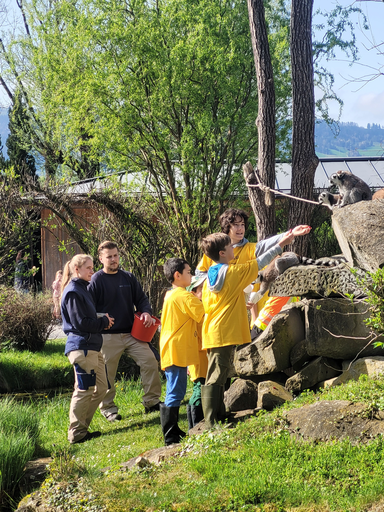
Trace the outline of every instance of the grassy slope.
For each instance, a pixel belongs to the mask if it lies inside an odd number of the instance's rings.
[[[233,429],[222,428],[215,436],[208,432],[197,438],[188,439],[181,445],[182,456],[174,458],[157,467],[120,471],[119,464],[148,450],[163,445],[158,412],[145,415],[141,403],[142,389],[139,382],[117,382],[117,399],[123,418],[121,422],[109,423],[97,412],[91,427],[103,432],[102,437],[84,444],[70,446],[66,439],[70,393],[49,397],[44,396],[33,403],[41,422],[40,443],[36,456],[55,455],[50,477],[44,485],[52,504],[66,503],[67,510],[97,511],[106,510],[111,512],[124,511],[262,511],[266,512],[301,511],[365,511],[369,505],[384,498],[383,474],[384,470],[384,443],[380,437],[368,445],[352,446],[348,441],[316,444],[295,442],[289,438],[281,412],[283,408],[250,420]],[[359,383],[352,382],[344,386],[316,394],[304,393],[285,409],[324,399],[344,399],[369,402],[373,409],[384,409],[384,379],[377,381],[362,379]],[[79,484],[84,489],[91,489],[93,497],[80,503]],[[180,426],[185,430],[187,426],[185,405],[181,405]],[[60,481],[60,491],[53,486]],[[106,473],[100,470],[110,467]]]
[[[0,352],[0,369],[1,375],[7,384],[13,392],[17,392],[41,390],[55,388],[59,385],[63,387],[72,387],[74,380],[72,366],[64,355],[65,340],[49,340],[45,346],[43,351],[34,353],[26,351],[9,351]]]

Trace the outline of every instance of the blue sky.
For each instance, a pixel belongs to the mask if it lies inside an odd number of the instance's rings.
[[[344,102],[341,120],[343,122],[354,122],[364,127],[369,123],[377,123],[384,127],[384,74],[375,79],[366,83],[353,81],[376,72],[381,68],[384,73],[384,33],[383,29],[384,21],[384,1],[360,1],[340,0],[314,0],[314,12],[320,8],[325,11],[331,11],[338,3],[345,7],[352,5],[360,7],[368,19],[370,26],[370,31],[366,32],[361,28],[362,22],[361,16],[356,16],[354,20],[360,57],[360,61],[352,66],[341,53],[337,60],[325,63],[327,68],[335,75],[335,91]],[[17,12],[15,0],[5,0],[11,14]],[[0,94],[0,106],[8,106],[8,99],[1,87]],[[338,111],[336,103],[330,107],[330,112],[333,118],[338,118]],[[378,50],[372,49],[372,45],[383,43],[380,47],[383,55],[378,55]],[[5,18],[1,17],[3,24]]]
[[[314,0],[314,12],[320,8],[325,11],[331,11],[338,3],[344,7],[351,5],[361,8],[368,20],[370,27],[370,31],[363,31],[361,16],[356,16],[354,20],[360,59],[357,64],[351,65],[341,53],[338,59],[328,62],[326,66],[335,76],[335,91],[344,102],[341,120],[343,122],[355,122],[359,125],[364,127],[369,123],[377,123],[384,127],[384,29],[384,2],[372,1],[359,1],[351,2],[347,0]],[[382,75],[377,78],[366,83],[364,81],[356,82],[356,79],[372,76],[381,68]],[[332,117],[337,117],[336,103],[331,110]],[[380,45],[381,56],[378,49],[372,49],[372,45]]]

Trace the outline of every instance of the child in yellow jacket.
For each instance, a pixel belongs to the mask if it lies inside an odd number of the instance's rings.
[[[193,390],[192,395],[187,406],[187,414],[189,429],[191,429],[201,421],[202,421],[204,417],[201,402],[201,385],[205,385],[205,379],[207,371],[208,363],[206,350],[202,350],[202,322],[197,325],[199,353],[199,363],[188,367],[189,376],[193,384]],[[186,288],[190,292],[201,301],[203,286],[207,275],[201,276],[193,276],[192,278],[191,285]]]
[[[161,320],[160,349],[161,367],[165,372],[167,382],[165,399],[164,404],[160,404],[160,417],[165,445],[177,443],[186,435],[178,426],[179,409],[181,401],[185,396],[187,384],[187,366],[199,363],[199,355],[197,325],[202,321],[204,314],[204,309],[201,301],[185,289],[191,284],[191,277],[190,266],[185,260],[178,258],[171,258],[164,264],[164,273],[168,281],[172,284],[172,288],[165,295]]]
[[[278,243],[258,258],[243,264],[229,265],[234,256],[234,252],[230,237],[223,233],[215,233],[204,238],[201,243],[204,254],[217,263],[209,268],[207,280],[204,286],[202,299],[205,312],[202,333],[202,343],[203,349],[207,349],[208,367],[205,385],[201,387],[203,409],[206,427],[210,428],[218,421],[225,418],[224,395],[224,386],[229,372],[231,352],[234,345],[239,345],[251,342],[246,306],[243,290],[257,278],[259,270],[269,263],[273,258],[282,253],[282,248],[293,241],[294,236],[291,231],[282,236]]]

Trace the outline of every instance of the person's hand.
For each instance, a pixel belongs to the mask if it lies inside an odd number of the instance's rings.
[[[104,315],[108,318],[109,322],[108,326],[104,329],[106,330],[110,329],[114,324],[114,318],[109,316],[109,314],[107,313]]]
[[[280,241],[279,244],[283,249],[285,245],[288,245],[293,244],[294,241],[296,236],[303,236],[307,234],[311,231],[311,227],[307,225],[300,225],[290,230],[285,234],[284,235]]]
[[[302,236],[308,234],[311,230],[312,229],[311,226],[305,225],[298,225],[292,229],[292,233],[295,237],[298,236]]]
[[[143,323],[144,327],[150,327],[155,323],[155,319],[148,313],[142,313],[140,317],[140,320],[144,322]]]
[[[255,304],[251,302],[247,302],[246,304],[246,308],[247,310],[251,310],[252,308]]]

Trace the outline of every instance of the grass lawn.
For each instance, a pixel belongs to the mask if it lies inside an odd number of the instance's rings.
[[[39,455],[55,454],[50,476],[44,485],[52,504],[71,506],[83,499],[81,511],[194,511],[257,511],[261,512],[306,511],[362,512],[368,510],[369,504],[379,502],[384,496],[384,443],[381,437],[367,445],[353,446],[349,441],[324,443],[298,443],[290,438],[281,415],[282,407],[269,414],[263,413],[232,429],[221,428],[215,435],[208,431],[198,438],[187,438],[181,445],[181,455],[156,466],[123,470],[118,465],[150,449],[161,447],[163,443],[158,412],[145,415],[141,402],[142,390],[139,381],[121,381],[117,384],[117,401],[124,420],[110,424],[97,412],[91,428],[103,431],[102,437],[83,444],[71,446],[66,441],[70,395],[45,398],[35,402],[36,411],[41,420]],[[363,379],[328,391],[304,393],[285,409],[324,399],[346,399],[370,403],[373,409],[384,409],[384,379],[376,381]],[[186,410],[184,404],[181,408],[180,428],[187,429]],[[100,471],[106,467],[111,468],[106,472]],[[68,508],[64,510],[81,510],[76,508]]]
[[[97,411],[90,429],[102,431],[102,437],[83,444],[71,445],[67,442],[68,415],[71,390],[41,393],[27,400],[33,415],[39,419],[39,434],[33,458],[54,456],[48,475],[42,487],[46,502],[56,510],[75,510],[83,512],[117,512],[121,511],[150,512],[160,511],[171,512],[249,511],[268,512],[367,512],[371,504],[384,502],[384,443],[381,436],[367,445],[355,446],[348,441],[323,443],[301,443],[290,438],[282,414],[282,410],[322,400],[345,399],[369,403],[372,410],[384,409],[384,378],[376,381],[361,377],[360,382],[353,382],[327,391],[302,393],[295,401],[277,409],[272,413],[263,413],[231,429],[222,426],[215,433],[206,432],[199,437],[187,438],[180,446],[180,454],[160,465],[126,470],[120,468],[120,464],[151,449],[164,446],[158,413],[145,414],[141,401],[143,392],[140,381],[121,380],[116,383],[116,400],[123,418],[120,422],[110,423]],[[1,363],[7,356],[15,367],[18,360],[23,369],[44,367],[43,374],[48,374],[50,366],[64,368],[69,363],[63,353],[64,340],[48,343],[45,355],[23,353],[1,354]],[[185,401],[180,410],[180,427],[187,430]],[[192,389],[189,383],[186,400],[190,397]],[[30,376],[40,375],[38,370],[32,370]]]
[[[72,366],[64,355],[65,339],[59,339],[57,340],[48,340],[44,348],[41,352],[18,351],[6,351],[0,352],[0,390],[2,393],[9,392],[39,391],[59,387],[73,387],[74,378]]]

